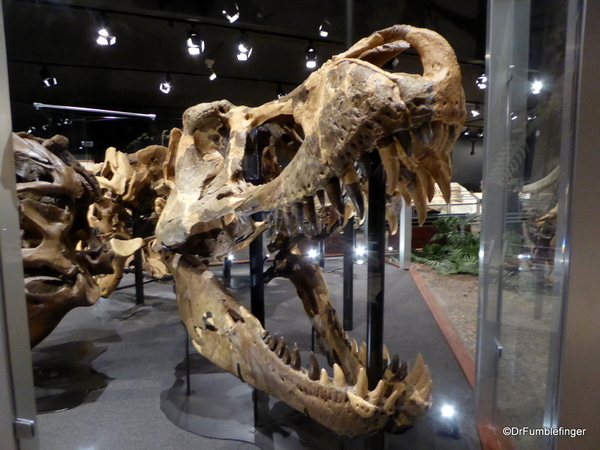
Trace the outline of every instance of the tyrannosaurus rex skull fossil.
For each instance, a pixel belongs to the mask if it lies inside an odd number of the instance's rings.
[[[414,202],[421,221],[436,181],[447,199],[450,192],[450,152],[462,128],[466,112],[459,68],[453,51],[441,35],[402,24],[375,33],[329,61],[290,94],[256,108],[236,107],[226,101],[198,105],[185,111],[183,132],[171,133],[178,146],[176,155],[166,158],[175,164],[166,178],[176,183],[157,226],[157,245],[174,274],[181,315],[198,350],[214,362],[254,386],[281,399],[340,434],[355,435],[384,427],[393,431],[408,425],[430,407],[432,385],[428,370],[420,354],[412,370],[384,352],[388,367],[374,391],[367,390],[364,351],[348,339],[328,298],[327,287],[320,269],[302,256],[295,244],[304,235],[323,237],[354,215],[361,219],[366,207],[364,193],[368,190],[364,168],[371,152],[379,152],[386,174],[388,201],[403,197]],[[294,284],[334,370],[332,378],[311,358],[308,371],[301,367],[298,349],[290,349],[283,339],[264,330],[258,320],[234,299],[210,272],[205,257],[221,258],[244,247],[271,225],[274,238],[270,248],[280,251],[268,276],[285,276]],[[379,67],[411,45],[419,52],[423,66],[423,76],[387,72]],[[245,148],[254,146],[260,151],[263,171],[256,184],[248,183],[244,163]],[[270,219],[256,222],[250,215],[259,211],[271,213]]]
[[[90,306],[99,299],[100,289],[92,277],[111,271],[112,250],[100,243],[90,228],[86,218],[86,212],[91,202],[99,198],[99,190],[95,181],[77,162],[67,150],[68,140],[61,135],[48,140],[38,139],[26,134],[13,136],[14,153],[16,170],[23,261],[25,276],[25,286],[31,346],[35,346],[55,328],[66,313],[78,306]]]

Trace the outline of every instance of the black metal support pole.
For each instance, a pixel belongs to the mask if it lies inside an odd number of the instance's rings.
[[[136,297],[136,305],[144,305],[144,293],[143,266],[142,249],[137,249],[134,254],[134,274]],[[133,225],[133,237],[140,237],[140,231],[141,221],[139,212],[136,208],[132,209]]]
[[[354,258],[355,237],[354,222],[354,218],[350,218],[343,231],[343,285],[343,326],[346,331],[349,331],[353,329],[353,280]]]
[[[249,246],[250,260],[251,296],[251,311],[254,316],[258,318],[263,327],[265,326],[264,290],[263,263],[264,263],[263,246],[263,235],[261,234],[254,239]],[[258,221],[262,221],[262,213],[256,213],[252,215],[253,220]]]
[[[325,266],[325,244],[324,239],[320,239],[318,242],[319,246],[319,266],[322,268],[326,267]]]
[[[228,257],[226,257],[223,261],[223,279],[227,281],[231,279],[231,274],[232,260]]]
[[[367,274],[368,272],[367,287],[367,334],[366,338],[367,348],[367,372],[371,389],[375,388],[383,373],[383,331],[384,307],[385,222],[385,172],[377,151],[372,151],[371,173],[369,181],[368,238],[369,252]]]

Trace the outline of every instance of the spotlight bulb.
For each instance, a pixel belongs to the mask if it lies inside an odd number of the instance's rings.
[[[97,44],[103,46],[113,46],[116,42],[116,36],[111,34],[109,30],[108,24],[109,22],[107,16],[103,16],[99,19],[100,25],[98,31],[98,36],[96,40]]]
[[[540,80],[536,80],[532,82],[531,89],[532,94],[536,95],[540,93],[543,88],[543,84]]]
[[[47,67],[43,66],[40,72],[40,76],[41,76],[44,87],[49,87],[56,86],[58,83],[56,78],[51,76]]]
[[[211,74],[209,76],[209,80],[212,81],[216,79],[217,77],[216,73],[211,68]]]
[[[240,18],[240,14],[239,7],[236,2],[231,5],[229,5],[224,9],[222,11],[223,16],[231,23],[233,23],[239,19]]]
[[[315,49],[312,45],[312,44],[307,47],[305,55],[305,63],[307,68],[312,69],[316,68],[317,66],[318,57],[317,53]]]
[[[201,54],[205,49],[205,42],[197,32],[193,29],[189,32],[187,41],[186,41],[188,49],[189,54],[195,56]]]
[[[250,57],[252,53],[252,47],[249,39],[247,35],[242,32],[238,40],[237,47],[238,52],[237,55],[237,59],[240,61],[247,61]]]
[[[331,25],[329,21],[325,20],[323,20],[319,27],[319,35],[324,38],[328,36],[330,27]]]
[[[165,81],[161,82],[159,86],[159,90],[165,94],[168,94],[170,91],[172,87],[171,84],[170,76],[171,75],[167,74]]]

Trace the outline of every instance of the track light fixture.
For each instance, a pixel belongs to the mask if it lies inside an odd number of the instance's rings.
[[[213,68],[215,61],[214,59],[207,59],[206,58],[205,63],[207,67],[210,71],[209,80],[212,81],[216,79],[217,78],[217,74],[215,72]]]
[[[240,61],[247,61],[250,57],[252,53],[252,47],[249,39],[243,30],[238,40],[237,51],[238,49],[237,58]]]
[[[313,69],[317,67],[318,56],[316,51],[314,47],[310,41],[309,45],[306,50],[305,55],[305,63],[307,68],[312,69]]]
[[[478,117],[481,115],[481,111],[479,106],[480,105],[476,103],[474,108],[471,110],[471,114],[473,118]]]
[[[280,85],[279,83],[276,89],[277,99],[278,97],[278,99],[286,95],[286,93],[282,87],[281,83]]]
[[[478,132],[477,135],[478,138],[483,138],[484,136],[484,132],[482,127],[480,127]]]
[[[168,94],[171,90],[172,87],[171,84],[170,74],[168,73],[167,72],[165,81],[161,82],[159,86],[159,90],[165,94]]]
[[[188,33],[188,37],[186,42],[188,51],[190,55],[195,55],[193,56],[199,55],[204,52],[205,48],[205,43],[197,31],[193,23],[190,30]]]
[[[113,46],[116,42],[116,36],[112,34],[109,29],[109,22],[108,18],[104,15],[102,15],[99,20],[98,36],[96,40],[97,44],[104,46]]]
[[[330,31],[331,25],[329,21],[327,20],[323,20],[320,25],[319,28],[319,35],[324,38],[327,37]]]
[[[56,78],[51,76],[48,69],[46,65],[43,65],[42,69],[40,71],[40,76],[41,76],[44,87],[49,87],[56,86],[58,83]]]
[[[466,137],[467,137],[471,135],[471,130],[469,126],[467,126],[463,128],[463,130],[462,135]]]
[[[231,23],[233,23],[239,19],[240,17],[240,12],[239,7],[237,3],[229,3],[222,11],[223,16]]]
[[[487,85],[488,79],[485,73],[486,72],[481,72],[481,73],[476,80],[476,86],[480,89],[486,89]]]

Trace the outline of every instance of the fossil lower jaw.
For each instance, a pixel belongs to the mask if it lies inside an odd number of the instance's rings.
[[[432,385],[428,368],[419,354],[411,372],[405,363],[399,364],[397,356],[390,361],[389,353],[384,356],[389,364],[375,390],[369,391],[364,361],[365,349],[350,341],[340,325],[329,299],[324,279],[319,267],[294,252],[279,257],[275,275],[289,278],[296,287],[318,336],[322,347],[326,349],[329,360],[334,361],[332,377],[320,367],[312,354],[307,369],[302,367],[299,350],[288,345],[283,338],[264,330],[258,320],[232,297],[208,268],[207,261],[165,251],[164,258],[175,276],[180,314],[198,351],[215,363],[251,385],[276,397],[298,410],[306,413],[325,426],[340,434],[353,436],[384,428],[391,431],[397,431],[410,425],[430,408]],[[312,285],[305,284],[307,277],[315,281]]]

